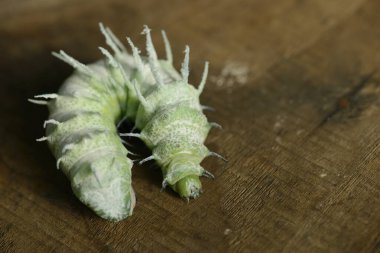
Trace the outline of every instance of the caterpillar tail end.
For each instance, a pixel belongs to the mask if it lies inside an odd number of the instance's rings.
[[[131,176],[131,172],[132,162],[126,162],[121,157],[105,156],[99,159],[95,159],[88,163],[88,165],[84,164],[81,166],[80,171],[72,168],[68,173],[71,179],[71,183],[74,194],[86,205],[102,218],[112,221],[119,221],[131,216],[136,203],[135,193],[132,187]]]
[[[87,193],[80,190],[73,186],[73,190],[76,196],[99,216],[105,219],[116,222],[127,218],[132,215],[136,202],[136,197],[133,189],[131,188],[130,192],[119,197],[114,194],[107,189],[100,189],[95,193],[93,192]]]

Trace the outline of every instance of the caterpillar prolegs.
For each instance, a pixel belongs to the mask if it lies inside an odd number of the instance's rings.
[[[152,40],[149,27],[145,26],[142,33],[146,36],[146,45],[147,57],[142,57],[138,48],[127,38],[132,54],[128,53],[125,47],[108,28],[100,24],[100,29],[113,53],[101,47],[98,47],[105,58],[89,65],[82,64],[62,51],[52,54],[74,67],[76,72],[67,79],[56,94],[48,94],[38,95],[28,101],[38,104],[47,105],[50,113],[49,119],[45,121],[46,135],[36,141],[47,141],[52,152],[57,160],[57,168],[61,169],[71,181],[73,191],[78,198],[103,218],[116,221],[123,219],[131,215],[136,201],[135,194],[132,187],[131,170],[133,163],[127,156],[129,152],[123,144],[123,136],[140,138],[152,151],[152,155],[144,159],[140,163],[150,160],[155,160],[162,170],[163,176],[162,188],[169,186],[183,198],[197,198],[202,190],[199,176],[214,177],[199,164],[205,157],[213,155],[223,158],[210,150],[203,144],[211,127],[219,125],[215,123],[209,123],[202,111],[208,107],[200,105],[199,98],[204,88],[208,72],[208,63],[206,62],[201,82],[196,89],[188,83],[189,71],[189,47],[186,46],[184,60],[179,74],[174,68],[171,47],[164,31],[162,33],[166,54],[166,60],[158,59]],[[118,133],[117,124],[125,119],[133,122],[140,133]]]

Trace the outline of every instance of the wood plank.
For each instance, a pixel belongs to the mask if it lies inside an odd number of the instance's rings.
[[[198,252],[378,252],[380,247],[380,155],[379,100],[380,32],[379,3],[375,0],[295,1],[287,0],[274,2],[241,0],[237,1],[142,1],[131,3],[118,0],[106,1],[37,1],[0,1],[0,46],[3,50],[0,62],[0,119],[0,192],[2,199],[0,206],[0,249],[10,252],[24,252],[32,249],[36,252],[130,252],[140,251]],[[47,114],[46,110],[28,104],[25,99],[41,92],[54,92],[71,72],[70,68],[51,57],[50,51],[64,49],[84,62],[91,62],[99,57],[96,47],[104,43],[97,29],[97,21],[105,22],[121,37],[127,34],[143,47],[143,37],[139,35],[143,23],[152,26],[159,54],[163,52],[158,30],[166,29],[174,48],[176,63],[180,62],[184,45],[188,43],[191,47],[192,81],[199,82],[204,59],[211,61],[211,76],[202,101],[218,110],[208,113],[210,121],[216,121],[225,128],[221,131],[213,130],[207,141],[209,148],[227,156],[228,164],[209,158],[202,163],[218,177],[214,180],[202,180],[205,191],[201,198],[187,204],[170,191],[160,194],[161,173],[154,166],[134,167],[133,183],[137,194],[137,206],[133,216],[119,223],[110,223],[97,217],[72,195],[69,183],[60,171],[55,170],[55,162],[45,144],[34,143],[34,139],[43,135],[42,124]],[[243,71],[243,81],[234,71]],[[139,144],[143,153],[149,152]]]

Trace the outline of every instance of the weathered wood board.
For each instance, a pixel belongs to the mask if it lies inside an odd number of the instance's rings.
[[[0,252],[320,252],[380,252],[380,2],[376,0],[324,0],[307,1],[293,0],[271,1],[252,0],[186,1],[87,1],[4,0],[0,4]],[[160,192],[161,175],[159,170],[145,166],[134,166],[133,184],[137,194],[137,206],[133,216],[119,223],[111,223],[97,217],[74,197],[68,181],[60,171],[55,170],[55,162],[45,143],[36,143],[35,139],[43,135],[42,122],[47,116],[47,109],[27,103],[27,98],[43,92],[55,92],[72,69],[51,56],[50,51],[63,49],[86,64],[100,57],[97,47],[105,44],[96,24],[100,21],[108,24],[121,39],[128,35],[143,49],[144,38],[139,34],[144,23],[153,29],[156,47],[163,56],[163,47],[158,30],[165,29],[170,37],[178,67],[183,56],[182,51],[187,43],[191,48],[191,79],[195,84],[199,82],[204,61],[211,61],[211,75],[202,98],[202,102],[217,109],[207,116],[224,127],[222,131],[213,130],[207,140],[208,147],[230,159],[228,164],[208,157],[202,164],[217,176],[214,181],[203,179],[204,195],[188,204],[169,191]]]

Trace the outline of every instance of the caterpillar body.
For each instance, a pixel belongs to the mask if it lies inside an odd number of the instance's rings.
[[[210,150],[203,144],[211,127],[219,125],[215,123],[209,123],[202,111],[207,107],[200,105],[199,98],[205,85],[208,71],[207,61],[200,84],[197,89],[188,83],[189,69],[189,47],[186,46],[185,55],[180,74],[174,69],[171,49],[166,34],[162,32],[166,54],[166,60],[158,59],[153,45],[149,28],[145,25],[142,33],[146,36],[147,57],[142,57],[138,48],[128,39],[133,54],[129,54],[124,46],[108,28],[100,24],[101,31],[105,37],[107,45],[113,50],[113,54],[103,48],[99,48],[106,58],[92,64],[84,65],[62,51],[52,54],[73,66],[76,70],[72,76],[67,79],[56,94],[44,94],[35,96],[30,102],[47,105],[50,113],[49,118],[44,123],[46,135],[36,141],[47,141],[52,152],[57,160],[57,168],[61,169],[70,180],[74,194],[101,217],[115,221],[121,220],[131,215],[136,202],[135,194],[132,187],[131,170],[133,163],[128,156],[128,151],[120,137],[126,136],[140,138],[152,151],[152,155],[144,159],[140,163],[153,159],[160,166],[163,174],[162,188],[169,186],[183,198],[197,198],[202,190],[200,176],[214,177],[213,175],[200,166],[200,162],[207,156],[213,155],[224,158]],[[125,119],[133,122],[140,133],[119,133],[116,125]]]

